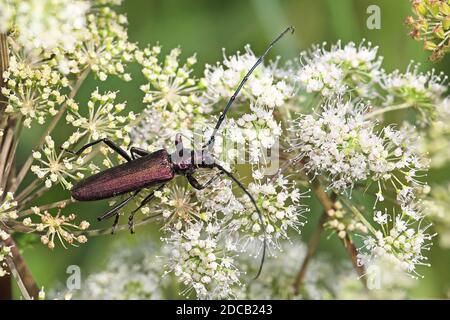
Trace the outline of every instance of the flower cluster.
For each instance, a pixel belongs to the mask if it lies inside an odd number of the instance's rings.
[[[435,61],[440,60],[450,49],[450,5],[447,0],[412,0],[412,7],[415,17],[410,16],[406,18],[405,22],[411,29],[410,35],[414,39],[420,41],[424,41],[424,49],[431,52],[430,60]]]
[[[430,266],[425,261],[428,259],[423,255],[424,251],[428,251],[431,244],[429,241],[433,238],[434,234],[427,233],[429,225],[416,229],[415,222],[417,221],[412,220],[403,213],[395,217],[395,221],[391,221],[391,226],[388,226],[388,215],[379,211],[375,213],[374,220],[379,224],[383,231],[377,231],[374,235],[370,235],[364,238],[364,244],[358,256],[360,263],[366,267],[378,259],[385,258],[391,261],[403,271],[409,273],[414,277],[419,275],[416,269],[417,266],[423,265]]]
[[[279,175],[275,180],[269,179],[257,179],[248,186],[249,191],[254,197],[258,206],[262,213],[262,221],[263,225],[261,225],[261,219],[249,197],[245,195],[238,199],[242,204],[242,209],[234,213],[229,222],[229,229],[239,232],[240,241],[244,249],[248,246],[256,243],[258,246],[262,240],[266,238],[270,247],[281,249],[279,241],[289,239],[288,232],[291,229],[299,233],[306,220],[305,214],[310,210],[299,202],[305,195],[301,193],[295,184],[282,175]]]
[[[71,178],[77,180],[84,177],[83,171],[84,157],[65,157],[62,150],[56,150],[55,143],[51,137],[47,136],[45,139],[45,144],[42,151],[33,151],[33,158],[40,164],[36,164],[31,167],[31,171],[36,174],[39,179],[45,179],[45,186],[49,188],[56,183],[61,183],[66,189],[70,190],[72,186]]]
[[[450,208],[450,184],[448,185],[443,185],[433,186],[429,195],[423,202],[423,206],[428,213],[429,218],[434,222],[434,228],[438,233],[438,238],[440,246],[444,248],[450,248],[450,216],[449,212]]]
[[[78,73],[81,70],[89,69],[93,71],[101,81],[105,81],[109,75],[115,75],[126,81],[131,80],[131,76],[126,70],[126,65],[130,62],[134,60],[134,55],[137,49],[136,44],[129,42],[127,31],[127,19],[125,15],[116,13],[110,5],[116,5],[121,3],[121,1],[110,0],[106,1],[100,0],[95,0],[93,10],[86,17],[87,24],[82,38],[76,47],[65,56],[60,58],[60,66],[68,72]]]
[[[0,245],[0,278],[6,275],[7,273],[7,268],[6,257],[11,255],[11,251],[10,247],[4,245]],[[0,232],[0,240],[4,241],[5,239],[6,241],[6,236],[2,233],[4,233],[1,229]]]
[[[339,42],[328,50],[325,45],[314,47],[311,53],[301,53],[300,62],[301,66],[296,72],[294,76],[302,87],[308,92],[313,93],[318,92],[324,96],[327,97],[337,94],[343,94],[350,91],[354,96],[368,97],[372,96],[371,86],[380,80],[381,74],[380,69],[382,58],[377,57],[377,53],[378,47],[372,47],[370,43],[366,46],[362,42],[358,47],[352,42],[344,46]]]
[[[202,122],[203,116],[211,110],[201,103],[197,80],[191,76],[196,60],[195,55],[188,58],[184,64],[180,64],[179,57],[182,51],[178,48],[172,49],[162,62],[160,60],[161,46],[154,46],[145,49],[137,54],[137,60],[142,66],[142,73],[149,82],[140,88],[145,94],[143,101],[148,106],[142,116],[141,127],[136,129],[134,134],[138,144],[152,151],[162,147],[172,146],[175,134],[180,133],[189,138],[193,138],[192,131],[194,124]]]
[[[1,188],[0,191],[0,199],[2,199],[0,205],[0,224],[2,220],[15,219],[18,217],[16,208],[17,206],[17,201],[14,201],[14,195],[10,192],[6,193],[4,196],[4,192]]]
[[[1,10],[0,15],[0,32],[5,33],[7,30],[16,28],[18,33],[18,39],[23,46],[28,50],[38,49],[42,48],[49,51],[56,47],[63,48],[67,50],[73,49],[76,43],[82,36],[84,28],[86,24],[86,15],[90,7],[89,1],[81,0],[72,1],[64,0],[28,0],[24,1],[16,0],[2,0],[0,3]]]
[[[77,129],[69,138],[64,145],[65,148],[77,143],[81,140],[85,143],[95,140],[107,138],[121,141],[125,145],[130,144],[129,132],[131,131],[130,122],[136,119],[135,113],[131,112],[123,115],[121,114],[126,107],[126,103],[115,103],[116,96],[116,92],[108,92],[101,94],[98,89],[91,93],[91,98],[87,104],[88,115],[84,115],[78,104],[73,101],[68,102],[69,112],[66,117],[67,122]]]
[[[450,98],[447,97],[436,105],[436,111],[437,115],[435,120],[428,126],[427,126],[422,139],[418,139],[419,143],[419,149],[423,154],[427,154],[431,161],[431,168],[440,168],[447,164],[450,160]]]
[[[69,86],[69,82],[67,78],[60,74],[60,72],[49,64],[42,63],[41,61],[29,61],[18,53],[16,55],[11,56],[8,70],[3,75],[7,86],[2,87],[2,93],[8,100],[8,104],[5,111],[10,114],[19,113],[25,118],[24,123],[25,127],[30,127],[33,120],[43,125],[47,117],[56,116],[58,109],[66,99],[63,90]],[[12,48],[18,47],[13,45]]]
[[[4,190],[0,189],[0,278],[7,274],[6,267],[7,267],[6,260],[5,262],[7,256],[11,255],[11,248],[3,243],[6,240],[10,237],[9,233],[3,230],[2,224],[6,221],[10,219],[14,219],[18,218],[17,209],[16,211],[17,204],[12,193],[8,193],[4,194]]]
[[[329,209],[326,213],[329,217],[327,221],[324,226],[332,230],[337,234],[339,238],[344,239],[348,237],[351,233],[355,232],[365,234],[369,232],[367,226],[357,219],[344,208],[341,202],[335,201],[333,209]]]
[[[174,228],[178,230],[181,230],[184,224],[190,224],[198,220],[202,220],[207,221],[209,217],[204,213],[202,211],[201,207],[194,199],[193,191],[177,185],[170,188],[166,187],[160,191],[155,191],[155,198],[158,200],[153,204],[151,209],[147,207],[142,209],[144,213],[151,212],[156,215],[161,214],[165,221],[165,226],[169,228]]]
[[[330,187],[341,191],[349,188],[353,188],[355,183],[370,180],[378,185],[377,200],[383,201],[382,190],[386,182],[393,183],[396,189],[400,189],[404,183],[420,184],[416,178],[418,171],[427,169],[415,152],[413,144],[408,143],[408,136],[401,131],[397,131],[390,126],[377,130],[374,123],[364,117],[365,106],[355,105],[350,101],[337,99],[323,104],[321,113],[313,115],[302,115],[293,123],[292,130],[294,136],[292,140],[292,148],[297,154],[297,160],[303,161],[306,170],[330,177],[331,181]]]
[[[221,226],[214,223],[208,223],[205,227],[202,221],[189,226],[184,230],[174,230],[166,240],[170,249],[170,254],[168,263],[168,267],[183,284],[187,287],[183,294],[188,295],[193,289],[199,299],[222,299],[232,296],[232,289],[240,283],[239,279],[240,271],[236,268],[234,258],[225,251],[228,248],[221,248],[218,237]]]
[[[227,58],[224,51],[224,60],[222,64],[210,65],[206,65],[204,76],[201,80],[201,85],[205,88],[204,97],[208,103],[215,104],[218,102],[229,99],[236,89],[239,83],[258,59],[250,48],[250,46],[246,46],[243,55],[240,52]],[[271,108],[282,106],[286,100],[292,93],[293,89],[285,80],[277,78],[277,63],[275,62],[267,66],[263,65],[258,67],[249,78],[246,86],[242,89],[242,93],[237,99],[241,101],[249,100],[254,101],[259,105]]]
[[[85,235],[77,234],[70,230],[85,230],[90,227],[88,221],[82,221],[78,226],[73,222],[76,218],[76,214],[70,214],[69,216],[61,215],[61,209],[59,209],[56,216],[54,216],[48,211],[41,212],[41,210],[37,207],[33,207],[32,209],[35,216],[39,216],[40,222],[33,222],[31,218],[25,218],[22,223],[27,227],[33,228],[36,232],[44,234],[41,237],[41,242],[50,249],[55,248],[55,238],[59,239],[64,248],[66,248],[65,243],[76,246],[76,243],[82,244],[87,242],[87,239]]]
[[[163,250],[156,250],[155,245],[146,239],[140,238],[132,247],[128,247],[125,243],[115,244],[110,252],[113,252],[102,271],[89,275],[83,283],[83,288],[72,293],[74,298],[86,300],[95,299],[106,300],[151,299],[159,299],[180,298],[176,292],[176,288],[173,284],[173,279],[167,276],[163,276],[163,259],[159,256],[168,254]]]
[[[419,71],[420,64],[416,64],[410,63],[405,73],[401,73],[397,70],[384,76],[380,84],[386,93],[385,104],[389,108],[398,109],[410,107],[415,108],[426,121],[428,117],[432,119],[436,116],[437,105],[442,101],[442,98],[447,90],[447,77],[442,73],[436,74],[434,70],[424,73]]]

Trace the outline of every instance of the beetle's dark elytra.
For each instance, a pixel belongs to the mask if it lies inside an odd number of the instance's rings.
[[[81,181],[72,190],[72,195],[74,199],[81,201],[91,201],[104,199],[113,197],[127,193],[136,190],[156,185],[173,179],[174,175],[174,171],[170,162],[169,154],[164,149],[152,153],[134,160],[111,168],[91,176]]]

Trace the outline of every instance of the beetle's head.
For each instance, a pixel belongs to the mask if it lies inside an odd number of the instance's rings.
[[[175,171],[179,174],[183,174],[189,171],[195,170],[197,168],[212,168],[215,162],[213,157],[209,153],[204,150],[198,150],[198,151],[186,148],[184,148],[181,134],[178,133],[175,138],[176,151],[170,155]]]

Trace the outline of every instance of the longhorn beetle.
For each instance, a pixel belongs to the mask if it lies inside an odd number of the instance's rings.
[[[263,60],[275,43],[283,37],[288,32],[295,32],[291,25],[272,41],[241,81],[222,112],[210,138],[201,150],[191,150],[183,147],[181,134],[177,134],[175,138],[176,151],[170,154],[164,149],[150,153],[143,149],[132,147],[130,149],[131,156],[123,149],[108,138],[100,139],[86,144],[77,151],[64,150],[75,155],[79,155],[88,148],[99,143],[103,143],[124,158],[127,162],[95,174],[81,181],[72,188],[71,193],[73,198],[79,201],[93,201],[115,197],[127,193],[132,194],[102,215],[98,217],[99,221],[116,216],[112,228],[113,234],[119,220],[119,211],[144,189],[152,187],[157,187],[142,200],[139,206],[131,212],[128,221],[128,226],[131,232],[134,233],[134,225],[133,221],[135,213],[153,199],[155,190],[161,190],[167,182],[171,181],[177,175],[182,175],[186,177],[190,185],[197,190],[201,190],[213,183],[217,175],[202,185],[192,174],[199,168],[217,169],[220,174],[224,174],[234,181],[250,199],[256,210],[265,233],[263,217],[254,198],[238,179],[230,172],[217,163],[210,153],[218,131],[228,111],[242,88],[252,73]],[[264,237],[262,257],[256,279],[261,272],[265,257],[266,247],[266,235]]]

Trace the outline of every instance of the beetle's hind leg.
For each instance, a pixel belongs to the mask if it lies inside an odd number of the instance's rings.
[[[128,227],[131,233],[133,234],[134,232],[134,217],[135,213],[139,210],[154,198],[155,191],[159,191],[163,189],[165,185],[166,184],[163,184],[154,190],[142,200],[138,207],[132,211],[128,219]]]
[[[118,214],[116,214],[114,222],[111,229],[111,234],[112,236],[115,232],[116,228],[118,224],[120,215]]]
[[[70,153],[78,156],[79,155],[88,148],[95,145],[100,143],[104,143],[111,149],[123,157],[125,160],[130,161],[132,160],[129,154],[123,149],[118,145],[111,140],[107,138],[102,139],[96,140],[86,144],[83,146],[77,151],[73,151],[63,148],[61,149],[63,150]]]
[[[135,197],[137,196],[137,195],[141,190],[142,189],[135,191],[134,193],[127,198],[122,201],[105,213],[97,218],[98,221],[101,221],[109,218],[117,214],[119,210],[125,206],[128,203]]]

